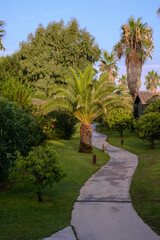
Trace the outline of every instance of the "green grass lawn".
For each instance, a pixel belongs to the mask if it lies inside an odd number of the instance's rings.
[[[149,149],[149,144],[144,142],[136,137],[135,134],[130,131],[125,131],[124,136],[124,144],[123,148],[129,151],[134,153],[138,156],[139,162],[138,166],[132,180],[130,192],[133,204],[134,207],[141,218],[156,232],[160,235],[160,142],[156,142],[155,149]],[[119,136],[116,132],[110,131],[97,125],[97,130],[102,132],[108,136],[108,142],[116,146],[121,147],[121,140]]]
[[[86,154],[78,153],[79,139],[79,134],[77,131],[72,140],[65,141],[65,140],[48,141],[48,144],[53,145],[53,147],[59,150],[59,157],[62,166],[67,175],[60,183],[53,185],[53,188],[45,190],[43,197],[44,202],[38,202],[37,197],[29,183],[24,186],[18,185],[15,189],[8,191],[0,192],[0,240],[24,240],[41,239],[52,234],[57,231],[69,225],[74,202],[76,201],[80,189],[90,176],[98,170],[103,165],[108,161],[109,157],[100,150],[94,148],[94,151],[97,155],[97,166],[92,165],[92,154]]]

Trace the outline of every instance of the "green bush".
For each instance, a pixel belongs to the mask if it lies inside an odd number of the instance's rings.
[[[12,176],[17,175],[18,172],[22,173],[34,184],[36,193],[38,196],[38,200],[42,202],[42,192],[46,186],[50,185],[51,187],[54,182],[59,182],[65,175],[61,167],[60,167],[56,151],[50,146],[48,146],[44,147],[41,146],[37,147],[33,147],[31,151],[29,152],[28,156],[24,157],[18,151],[16,154],[16,159],[14,163],[14,167],[13,169]]]
[[[148,106],[145,108],[144,113],[144,114],[152,112],[160,112],[160,99],[154,99],[150,101]]]
[[[29,115],[24,112],[22,108],[15,103],[12,103],[0,98],[0,180],[3,180],[7,178],[9,168],[14,159],[14,155],[15,151],[18,151],[25,155],[26,154],[27,154],[31,147],[40,144],[45,138],[45,136],[42,130],[36,123],[32,116]],[[9,158],[7,155],[10,154]]]
[[[131,124],[133,120],[133,114],[129,111],[121,107],[117,108],[113,108],[112,110],[108,111],[106,115],[105,115],[103,119],[105,124],[110,128],[120,133],[120,136],[123,137],[123,130],[128,129],[126,128],[131,128]]]
[[[154,146],[154,141],[160,139],[160,113],[156,112],[152,112],[154,113],[149,113],[141,116],[139,120],[135,121],[134,125],[135,129],[135,131],[140,139],[145,140],[143,141],[148,141],[150,144],[150,146],[153,150]]]
[[[74,133],[76,129],[76,127],[77,119],[70,113],[66,111],[55,111],[48,115],[48,117],[53,117],[56,121],[54,122],[55,130],[54,128],[53,140],[55,137],[59,139],[63,139],[67,140],[71,138]]]

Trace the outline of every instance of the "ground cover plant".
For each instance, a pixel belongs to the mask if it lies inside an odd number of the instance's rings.
[[[124,144],[123,148],[137,155],[139,160],[139,163],[135,173],[132,179],[130,191],[131,196],[133,205],[138,214],[143,220],[146,223],[158,234],[160,235],[160,190],[159,192],[160,186],[160,141],[155,141],[155,149],[150,149],[149,144],[144,142],[140,139],[138,139],[136,135],[127,129],[124,133],[125,144]],[[116,146],[121,147],[120,138],[117,132],[109,131],[102,126],[97,126],[97,130],[102,132],[107,135],[107,142]]]
[[[88,179],[96,171],[103,165],[106,163],[109,158],[107,154],[105,154],[100,150],[93,148],[93,152],[97,155],[97,166],[92,165],[92,154],[78,153],[79,141],[80,143],[79,132],[77,132],[71,140],[51,140],[46,143],[51,146],[59,152],[58,156],[63,170],[68,175],[59,183],[55,183],[52,188],[46,188],[43,198],[43,202],[38,202],[35,193],[32,188],[32,184],[27,183],[23,186],[20,184],[15,188],[10,191],[1,192],[0,197],[0,239],[6,240],[11,239],[18,240],[41,239],[52,234],[60,229],[62,229],[70,224],[71,211],[72,211],[74,202],[76,201],[80,188]]]

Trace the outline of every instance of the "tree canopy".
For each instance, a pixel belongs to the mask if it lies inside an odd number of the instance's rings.
[[[39,94],[43,94],[43,95],[48,97],[49,93],[48,92],[53,83],[58,82],[63,82],[64,79],[69,72],[69,68],[70,66],[74,68],[77,67],[82,71],[83,71],[85,67],[92,63],[98,61],[100,54],[100,50],[97,44],[95,44],[95,38],[85,29],[80,29],[79,25],[75,19],[73,19],[65,26],[63,21],[58,22],[52,22],[45,28],[40,24],[36,30],[35,34],[29,34],[26,42],[20,42],[20,49],[19,53],[20,63],[22,69],[21,73],[26,79],[34,84],[39,90]]]

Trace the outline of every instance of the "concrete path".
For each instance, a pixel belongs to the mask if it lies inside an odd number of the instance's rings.
[[[45,240],[76,240],[76,238],[71,226],[69,226],[65,228],[64,229],[57,232],[49,237],[42,239]]]
[[[108,153],[110,157],[108,164],[103,167],[87,181],[85,185],[81,188],[79,197],[74,206],[71,223],[75,229],[79,240],[160,240],[160,236],[153,232],[138,216],[132,206],[129,191],[131,179],[139,161],[135,155],[125,150],[110,145],[105,142],[106,136],[95,132],[95,125],[93,125],[93,144],[95,147],[102,148],[102,144],[106,143]]]
[[[105,143],[107,147],[107,151],[110,156],[109,162],[90,178],[81,189],[77,202],[74,204],[74,208],[72,214],[71,224],[74,228],[77,234],[78,240],[160,240],[160,236],[155,233],[140,219],[132,206],[129,191],[131,179],[139,161],[135,155],[125,150],[113,146],[105,142],[106,136],[95,131],[95,125],[93,125],[93,135],[92,142],[95,147],[102,149],[102,144]],[[76,240],[76,238],[71,227],[70,226],[44,239],[47,240]]]

